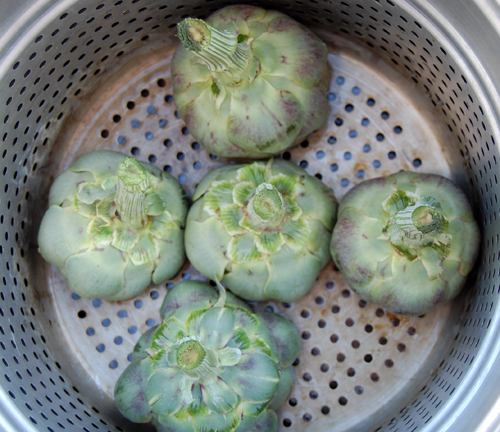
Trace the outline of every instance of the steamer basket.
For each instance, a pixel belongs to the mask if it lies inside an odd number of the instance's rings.
[[[283,11],[313,29],[329,45],[332,79],[328,97],[331,109],[328,124],[296,148],[281,154],[332,186],[338,199],[362,180],[403,170],[439,173],[452,179],[468,193],[482,231],[482,255],[462,294],[454,301],[416,319],[399,318],[361,300],[353,293],[331,262],[321,274],[308,296],[293,304],[266,303],[254,306],[283,313],[299,327],[304,347],[294,366],[296,380],[292,393],[279,414],[281,431],[499,431],[499,274],[498,167],[498,113],[500,17],[494,0],[414,1],[392,0],[279,0],[251,3]],[[79,156],[95,149],[112,149],[147,160],[176,176],[191,196],[197,183],[211,169],[229,161],[209,155],[195,142],[174,109],[169,64],[176,45],[175,24],[186,16],[202,18],[231,2],[205,0],[184,2],[161,0],[19,0],[0,3],[0,108],[2,160],[0,261],[2,273],[0,288],[0,431],[152,431],[152,427],[128,423],[116,410],[112,396],[114,383],[128,363],[133,346],[141,334],[159,321],[159,306],[168,289],[183,279],[204,279],[187,263],[176,279],[160,286],[153,286],[134,300],[116,303],[82,299],[72,293],[58,271],[43,261],[37,251],[37,234],[51,182]]]

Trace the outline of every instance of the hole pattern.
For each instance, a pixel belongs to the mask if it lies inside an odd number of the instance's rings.
[[[25,43],[1,80],[2,157],[0,167],[3,173],[0,255],[0,267],[4,269],[0,289],[0,354],[4,388],[26,417],[41,430],[69,429],[123,431],[92,406],[92,395],[83,395],[73,381],[71,365],[58,364],[56,339],[44,307],[42,278],[35,277],[33,267],[43,267],[31,249],[41,215],[35,209],[44,208],[49,182],[40,182],[38,177],[46,174],[63,125],[73,108],[89,95],[96,81],[115,63],[187,15],[200,16],[222,7],[221,1],[201,1],[198,5],[134,0],[107,2],[88,0],[83,7],[65,11],[47,27],[34,23],[38,36]],[[483,230],[484,248],[475,281],[463,298],[464,312],[460,328],[428,383],[398,417],[397,428],[390,423],[380,426],[385,430],[411,431],[432,419],[434,414],[456,391],[469,368],[477,366],[476,357],[497,306],[499,290],[497,267],[499,245],[496,142],[486,116],[491,108],[474,91],[473,78],[456,63],[452,46],[442,45],[415,20],[388,0],[333,1],[302,2],[276,1],[274,6],[310,25],[337,28],[340,34],[380,54],[425,95],[453,138],[462,159],[467,164],[470,183],[461,185],[473,195]],[[432,316],[396,325],[383,310],[359,303],[359,299],[344,286],[341,277],[330,269],[326,280],[319,280],[311,301],[306,305],[276,305],[311,336],[305,340],[304,357],[295,362],[298,380],[308,381],[307,386],[297,385],[281,420],[284,427],[303,431],[305,422],[312,424],[356,406],[356,400],[374,398],[380,388],[411,354],[414,341],[423,336],[422,324]],[[430,170],[432,158],[421,152],[403,153],[404,139],[413,132],[383,95],[369,93],[356,76],[344,73],[350,68],[339,60],[328,96],[333,111],[331,125],[319,141],[316,133],[307,144],[283,154],[284,158],[301,165],[328,183],[335,176],[335,192],[339,198],[360,180],[400,169],[403,160],[411,170]],[[204,152],[192,139],[175,112],[168,116],[161,115],[165,106],[174,110],[172,92],[166,76],[158,76],[124,102],[123,110],[111,114],[104,128],[96,129],[97,146],[113,147],[157,164],[178,178],[192,194],[196,179],[220,161]],[[127,363],[134,340],[160,318],[147,312],[162,300],[166,287],[153,287],[141,296],[142,307],[132,303],[122,310],[135,311],[120,318],[121,306],[84,300],[66,292],[73,320],[82,328],[80,338],[92,347],[93,358],[104,359],[102,369],[116,376]],[[370,344],[387,350],[391,358],[364,350]],[[307,398],[312,403],[303,409],[303,388],[317,396]],[[348,311],[360,310],[370,321],[362,323]],[[317,370],[308,370],[309,357],[320,360]],[[319,310],[329,315],[320,326],[317,315]],[[140,145],[132,141],[132,130],[141,135]],[[368,376],[364,383],[354,385],[353,377]],[[105,357],[117,347],[122,350],[119,356]],[[159,151],[173,154],[169,164]],[[393,334],[382,334],[381,324]],[[316,339],[326,334],[327,344]]]

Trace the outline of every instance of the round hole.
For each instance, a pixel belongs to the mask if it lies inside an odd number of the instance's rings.
[[[381,164],[382,163],[378,160],[374,160],[373,163],[373,167],[376,168],[380,168]]]
[[[159,122],[159,126],[160,128],[164,128],[167,127],[168,123],[169,122],[165,119],[160,119]]]
[[[361,93],[361,89],[358,87],[356,86],[352,88],[352,93],[355,95],[359,95]]]
[[[362,126],[366,126],[365,127],[369,125],[370,124],[370,120],[367,118],[363,118],[361,122]]]
[[[308,413],[305,413],[302,418],[303,418],[304,421],[309,422],[312,420],[312,415]]]
[[[332,381],[329,383],[329,387],[333,390],[334,390],[338,387],[338,383],[336,381]]]
[[[395,365],[394,364],[393,360],[389,359],[386,359],[384,363],[386,367],[391,368]]]
[[[339,338],[340,337],[336,334],[332,334],[330,338],[330,340],[333,344],[334,343],[338,342]]]
[[[422,163],[421,159],[417,158],[413,160],[413,166],[418,168],[419,167],[423,164]]]
[[[407,331],[407,334],[411,336],[415,335],[416,333],[416,329],[413,327],[409,327]]]
[[[397,350],[400,352],[404,352],[406,349],[406,348],[405,344],[401,343],[400,342],[397,346]]]
[[[109,131],[105,129],[101,131],[101,137],[104,138],[108,138],[109,136]]]
[[[139,120],[135,119],[133,120],[132,120],[131,124],[132,128],[137,129],[139,128],[141,124]]]
[[[356,394],[360,395],[364,393],[364,389],[363,387],[358,385],[358,386],[354,387],[356,388],[354,389]]]
[[[335,144],[337,141],[336,137],[332,136],[331,135],[328,139],[328,143],[331,144]]]
[[[385,313],[383,309],[379,308],[378,307],[375,313],[377,317],[381,317],[385,315]]]
[[[335,123],[337,126],[341,126],[343,124],[343,120],[341,118],[337,118],[335,119]]]
[[[379,344],[382,345],[386,345],[388,341],[389,340],[385,337],[383,336],[379,338]]]
[[[286,427],[290,427],[292,424],[291,420],[287,418],[284,418],[283,421],[283,425]]]
[[[106,319],[108,318],[104,319],[103,318],[102,322],[101,322],[104,327],[108,327],[112,324],[111,323],[110,319]]]
[[[347,370],[347,375],[350,377],[354,377],[356,373],[354,367],[353,369],[352,367]]]
[[[382,133],[378,133],[376,136],[377,141],[382,142],[385,138],[383,134]]]
[[[152,132],[146,132],[145,135],[146,140],[152,140],[154,136]]]
[[[141,96],[144,97],[148,97],[150,93],[149,92],[147,89],[143,89],[141,92]]]
[[[402,129],[403,130],[401,126],[397,126],[394,128],[394,132],[397,134],[398,134],[402,133]]]
[[[332,306],[332,309],[331,309],[333,313],[338,313],[340,311],[340,307],[337,305]]]
[[[302,339],[306,340],[310,339],[311,335],[311,333],[307,331],[303,331],[301,336],[302,338]]]
[[[347,327],[352,327],[355,323],[353,319],[352,318],[348,318],[345,323]]]
[[[117,140],[118,144],[123,145],[126,143],[126,138],[123,136],[118,136]]]
[[[324,363],[320,366],[320,370],[324,373],[328,372],[329,370],[330,369],[328,364]]]
[[[340,353],[337,356],[337,361],[340,362],[344,362],[346,358],[346,356],[344,354]]]
[[[324,415],[325,415],[329,414],[330,410],[331,409],[327,406],[323,406],[321,409],[321,413]]]
[[[131,155],[132,154],[135,156],[139,155],[140,151],[139,148],[135,147],[132,147],[131,151]]]
[[[348,401],[347,398],[343,397],[340,397],[339,400],[339,404],[343,406],[347,405]]]
[[[364,328],[367,333],[371,333],[373,330],[373,326],[370,324],[365,325],[365,328]]]
[[[374,382],[378,382],[380,378],[378,374],[376,373],[372,373],[370,376],[371,380]]]
[[[301,313],[301,317],[304,318],[308,318],[310,316],[310,312],[306,310],[302,310]]]
[[[289,399],[289,405],[293,407],[297,405],[297,403],[298,403],[296,398],[293,397]]]
[[[121,116],[117,114],[116,113],[113,117],[113,122],[118,123],[121,121]]]
[[[152,106],[148,106],[147,111],[148,114],[150,115],[154,115],[156,113],[156,109],[155,107],[151,105]]]
[[[391,322],[392,326],[396,327],[400,325],[400,319],[396,317],[393,317],[391,320]]]
[[[346,289],[344,289],[341,294],[342,294],[342,297],[347,298],[349,298],[351,294],[350,290]]]
[[[385,120],[387,120],[389,117],[389,113],[386,111],[385,111],[381,113],[381,118]]]
[[[312,376],[308,373],[304,373],[303,376],[304,381],[308,382],[312,380]]]
[[[319,395],[318,395],[317,391],[312,390],[312,391],[309,392],[309,397],[312,399],[317,399]]]
[[[189,131],[187,127],[183,127],[182,130],[182,134],[185,135],[189,134]]]
[[[336,94],[334,93],[329,93],[327,97],[329,101],[334,101],[336,98]]]
[[[85,318],[87,315],[87,314],[84,310],[80,310],[77,314],[77,316],[81,319]]]
[[[88,336],[92,336],[95,335],[95,329],[92,327],[90,327],[86,329],[86,333]]]
[[[373,98],[369,98],[367,101],[367,105],[371,107],[375,105],[375,100]]]
[[[388,154],[388,158],[391,159],[391,160],[396,158],[396,153],[394,151],[390,151]]]
[[[353,340],[351,344],[351,345],[354,349],[358,349],[360,346],[360,342],[357,340]]]
[[[338,164],[335,163],[331,165],[330,168],[331,171],[334,172],[338,171]]]
[[[166,96],[165,97],[165,102],[168,103],[172,103],[174,99],[172,95],[168,95]]]
[[[354,106],[351,104],[347,104],[345,107],[346,112],[352,112],[354,110]]]
[[[129,101],[128,103],[127,101],[126,107],[130,110],[134,109],[135,107],[135,103],[133,101]]]
[[[118,362],[116,360],[112,360],[109,364],[109,367],[112,369],[116,369],[118,366]]]
[[[364,357],[364,361],[368,363],[372,362],[373,358],[374,357],[370,354],[366,354]]]
[[[321,352],[319,348],[315,347],[311,350],[311,354],[314,356],[316,356],[320,355]]]
[[[319,320],[318,323],[318,327],[321,328],[325,328],[327,323],[326,322],[325,320]]]
[[[318,295],[315,299],[315,303],[318,305],[320,305],[324,304],[325,300],[323,297],[319,296]]]

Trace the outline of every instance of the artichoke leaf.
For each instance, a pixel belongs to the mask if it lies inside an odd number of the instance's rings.
[[[235,204],[220,208],[220,216],[223,223],[229,235],[233,236],[243,234],[245,231],[243,227],[239,223],[243,216],[241,209]]]
[[[74,203],[75,211],[79,214],[88,218],[92,218],[96,215],[97,211],[96,206],[95,204],[87,204],[81,201],[76,197]]]
[[[273,398],[276,392],[279,382],[279,372],[275,362],[267,355],[263,353],[242,354],[240,361],[237,365],[225,368],[221,375],[222,380],[226,383],[244,400],[251,402],[266,402]]]
[[[287,367],[281,371],[280,381],[278,388],[274,397],[269,404],[269,408],[273,410],[277,410],[281,408],[284,404],[290,393],[292,389],[294,379],[293,374],[291,367]]]
[[[237,348],[233,347],[226,347],[217,351],[217,355],[219,362],[220,366],[233,366],[238,363],[241,357],[241,350]]]
[[[307,242],[311,232],[308,222],[304,219],[300,219],[296,221],[291,220],[287,222],[283,228],[282,234],[284,240],[287,245],[293,249],[298,251],[302,250]]]
[[[145,385],[153,371],[153,363],[151,359],[145,358],[146,359],[133,361],[120,376],[115,386],[114,393],[115,402],[120,411],[130,420],[134,422],[148,422],[151,418],[151,412],[150,407],[145,398],[144,391]]]
[[[70,169],[63,172],[60,176],[56,178],[50,189],[49,196],[49,206],[56,205],[62,205],[66,201],[73,202],[81,185],[88,183],[94,183],[95,179],[92,173],[88,172],[75,172]]]
[[[146,202],[148,209],[147,214],[150,216],[158,216],[164,213],[167,206],[166,202],[165,197],[160,194],[156,193],[151,193],[146,196]]]
[[[166,211],[161,214],[151,218],[147,228],[151,235],[159,239],[164,239],[171,231],[175,230],[179,230],[179,226],[175,222],[169,212]]]
[[[256,163],[249,164],[242,167],[237,171],[237,180],[241,183],[246,182],[253,184],[256,188],[261,184],[266,182],[269,174],[266,168],[266,166],[261,163],[255,162]]]
[[[251,346],[251,342],[248,336],[244,330],[240,327],[238,327],[234,333],[233,337],[231,339],[228,343],[228,347],[231,348],[235,348],[241,351],[249,349]]]
[[[154,271],[152,279],[153,283],[158,284],[174,277],[179,271],[184,263],[186,258],[184,246],[184,232],[177,228],[164,233],[163,240],[156,240],[159,245],[159,249],[158,256],[156,260],[156,267]]]
[[[65,264],[69,285],[72,290],[83,298],[106,298],[109,296],[113,296],[123,289],[124,283],[124,275],[127,261],[119,250],[112,247],[106,247],[102,249],[89,249],[81,253],[72,256],[67,259]]]
[[[239,236],[232,237],[228,245],[227,250],[227,255],[229,259],[237,263],[249,261],[253,261],[259,259],[261,255],[258,250],[255,243],[255,235],[252,233],[246,233]]]
[[[208,414],[210,415],[196,416],[192,417],[192,425],[194,428],[195,432],[234,432],[241,422],[241,414],[236,410],[231,412],[224,415],[214,413]]]
[[[263,254],[271,254],[275,253],[280,250],[280,249],[285,242],[284,238],[280,232],[268,232],[264,231],[259,235],[255,237],[256,241],[256,245],[259,252]]]
[[[103,150],[101,151],[91,152],[86,154],[81,157],[72,165],[71,170],[75,172],[83,172],[87,171],[93,174],[97,183],[101,183],[107,179],[107,178],[115,176],[118,171],[118,165],[126,159],[125,154],[113,151]]]
[[[302,210],[298,204],[288,197],[285,197],[286,209],[289,216],[292,221],[296,221],[301,217],[303,213]]]
[[[268,183],[276,187],[281,194],[285,197],[293,197],[296,192],[298,184],[295,176],[286,175],[282,173],[278,173],[280,174],[274,175],[269,178]]]
[[[256,188],[255,184],[250,181],[243,181],[236,184],[233,191],[233,201],[237,204],[242,207],[246,207],[246,206],[254,194],[255,194]]]
[[[205,195],[205,204],[204,209],[210,214],[214,215],[221,208],[225,206],[232,205],[233,201],[232,194],[233,196],[234,183],[226,181],[214,181],[212,185],[209,190]]]
[[[206,348],[219,349],[225,347],[232,336],[234,332],[235,318],[232,310],[228,308],[223,308],[215,307],[206,311],[201,319],[199,332],[200,336],[200,341]]]
[[[139,240],[128,252],[130,259],[135,265],[139,265],[148,263],[156,260],[159,256],[160,248],[159,241],[152,237],[147,231],[144,231],[139,234]]]
[[[213,373],[210,372],[201,378],[200,381],[203,399],[208,408],[213,412],[220,414],[227,414],[233,411],[240,402],[240,398],[238,396],[226,383]]]
[[[75,212],[69,207],[51,206],[47,211],[44,216],[41,223],[38,235],[39,250],[44,259],[57,266],[60,271],[65,275],[65,261],[72,255],[80,252],[90,247],[91,241],[87,231],[88,219]]]
[[[183,402],[182,393],[180,386],[180,382],[183,376],[178,368],[168,368],[164,369],[157,369],[151,376],[145,391],[145,397],[153,412],[158,415],[169,415],[173,414],[179,410]]]
[[[113,190],[107,190],[102,188],[101,184],[86,184],[81,186],[77,194],[77,199],[82,202],[86,204],[92,204],[96,201],[101,201],[106,198],[113,196],[115,191]]]
[[[268,269],[265,261],[260,260],[237,263],[232,263],[231,268],[224,276],[223,282],[225,283],[232,292],[245,298],[252,301],[260,301],[266,299],[264,288],[266,286],[268,278]]]
[[[140,236],[136,231],[131,228],[122,225],[118,227],[114,232],[114,237],[112,242],[112,246],[120,250],[127,252],[129,251],[138,243]]]
[[[96,208],[96,212],[97,216],[109,223],[111,222],[116,213],[117,208],[116,204],[111,198],[106,198],[97,204]]]
[[[124,300],[132,298],[136,296],[146,289],[151,283],[151,277],[154,267],[154,263],[148,263],[137,266],[130,261],[129,261],[125,269],[124,278],[124,285],[121,292],[106,298],[109,300]]]
[[[87,228],[89,236],[90,236],[96,247],[101,248],[112,244],[115,227],[99,217],[94,217],[89,223]]]

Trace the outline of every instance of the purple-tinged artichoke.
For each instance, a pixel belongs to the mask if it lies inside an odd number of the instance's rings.
[[[338,222],[334,229],[331,244],[331,252],[334,260],[349,284],[363,299],[376,303],[391,313],[408,316],[418,316],[424,314],[437,305],[455,297],[462,288],[477,258],[480,240],[480,232],[465,194],[449,180],[438,175],[403,172],[366,181],[356,186],[344,196],[339,208]]]
[[[67,279],[71,290],[85,298],[101,298],[109,300],[123,300],[134,297],[153,283],[161,283],[176,275],[185,261],[183,230],[187,209],[187,199],[184,191],[176,179],[148,163],[139,162],[120,153],[111,151],[96,151],[84,155],[54,181],[49,193],[49,207],[42,220],[38,236],[39,250],[44,259],[56,266]]]
[[[310,290],[320,271],[330,260],[329,246],[332,230],[336,219],[337,203],[331,191],[320,181],[292,163],[279,159],[272,159],[265,163],[261,162],[245,165],[227,165],[209,172],[196,188],[192,206],[187,216],[185,242],[187,256],[194,267],[207,277],[223,281],[234,293],[247,300],[260,301],[270,299],[292,303]]]
[[[161,309],[162,323],[146,332],[138,341],[132,355],[132,361],[119,378],[115,387],[115,401],[121,413],[131,421],[141,423],[152,422],[159,432],[275,432],[278,428],[275,410],[281,407],[291,391],[293,376],[290,366],[298,354],[301,345],[299,333],[292,323],[280,316],[272,313],[254,314],[247,304],[221,287],[219,295],[209,286],[201,282],[187,281],[181,283],[168,292]]]
[[[175,103],[178,111],[194,138],[204,146],[207,151],[217,156],[262,158],[269,157],[299,143],[325,123],[328,115],[328,102],[326,96],[329,83],[329,70],[327,64],[327,47],[321,40],[305,27],[282,13],[245,5],[235,5],[219,10],[203,21],[195,19],[187,19],[178,24],[178,34],[181,42],[173,57],[171,65]]]

